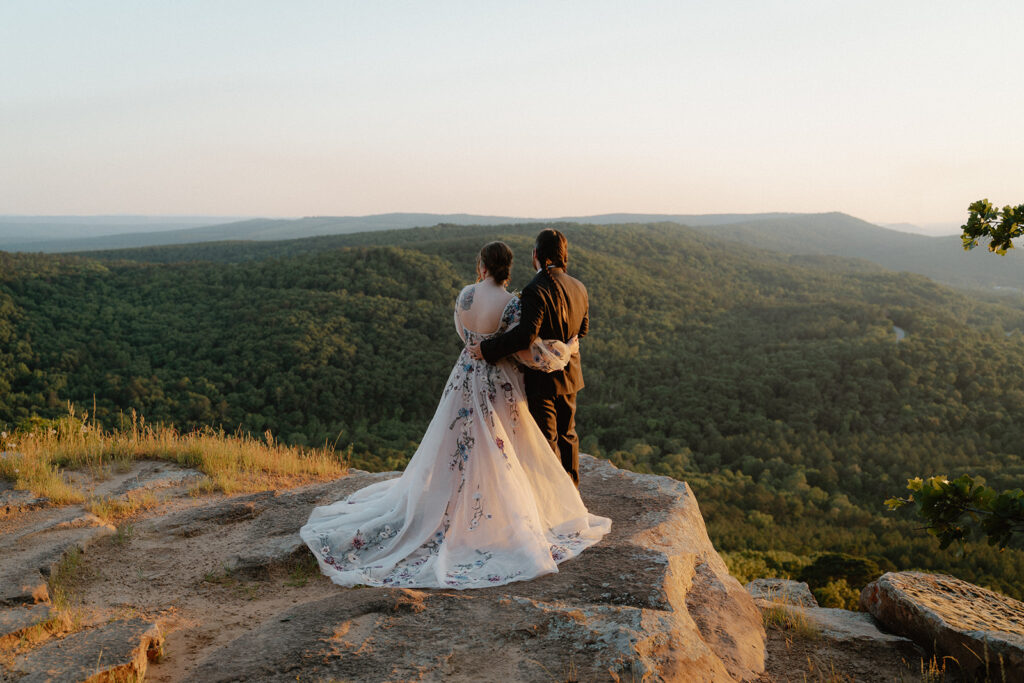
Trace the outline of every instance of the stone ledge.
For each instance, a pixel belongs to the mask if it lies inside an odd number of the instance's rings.
[[[45,683],[51,681],[85,681],[100,677],[104,680],[143,680],[150,659],[158,655],[162,646],[163,638],[158,627],[141,619],[129,619],[109,623],[98,627],[72,634],[60,640],[52,641],[15,660],[14,670],[23,674],[18,683]]]

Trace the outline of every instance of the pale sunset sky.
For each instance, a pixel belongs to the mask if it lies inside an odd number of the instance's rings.
[[[1,0],[0,10],[0,214],[191,214],[272,216],[357,215],[398,211],[549,217],[617,212],[675,213],[843,211],[873,222],[952,223],[964,220],[969,202],[986,196],[999,205],[1024,203],[1024,40],[1024,2],[753,0],[580,2],[211,0],[174,2]]]

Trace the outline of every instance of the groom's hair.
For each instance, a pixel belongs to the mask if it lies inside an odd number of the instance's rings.
[[[567,247],[567,241],[564,235],[560,231],[553,229],[545,229],[538,234],[535,243],[535,248],[538,261],[542,267],[552,266],[566,268],[568,260]]]

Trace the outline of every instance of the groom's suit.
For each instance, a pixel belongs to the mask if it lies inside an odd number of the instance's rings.
[[[520,324],[501,336],[483,341],[479,346],[482,355],[490,364],[529,346],[535,338],[557,339],[567,343],[574,335],[581,339],[587,334],[589,326],[587,290],[583,284],[567,274],[564,268],[553,267],[538,273],[522,292]],[[525,390],[530,412],[575,484],[579,486],[578,441],[575,425],[576,394],[584,385],[579,354],[573,354],[565,370],[547,373],[529,369],[524,370]]]

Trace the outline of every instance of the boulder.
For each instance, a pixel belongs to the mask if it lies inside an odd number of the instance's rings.
[[[915,572],[889,572],[865,587],[860,596],[861,605],[890,630],[912,639],[924,647],[955,658],[962,670],[973,676],[985,676],[995,680],[1024,680],[1024,603],[950,576]]]
[[[19,683],[37,683],[104,680],[117,681],[143,681],[150,658],[157,656],[164,640],[156,625],[137,618],[109,622],[101,626],[72,634],[63,639],[50,642],[14,660],[13,670],[24,675],[17,679]]]
[[[750,596],[730,574],[709,540],[696,500],[688,485],[670,478],[625,472],[602,460],[581,456],[582,493],[590,511],[613,519],[612,531],[602,542],[561,565],[559,572],[528,581],[469,591],[340,588],[328,599],[300,604],[268,620],[207,657],[198,667],[206,680],[286,681],[301,678],[376,681],[413,678],[478,681],[625,680],[727,681],[756,679],[764,669],[765,637],[759,612]],[[201,534],[219,528],[213,519],[235,520],[239,503],[251,512],[246,522],[217,537],[220,545],[245,550],[234,554],[236,570],[255,571],[306,553],[296,534],[313,506],[330,502],[393,473],[373,475],[356,472],[343,479],[269,496],[238,498],[215,513],[182,512],[174,528]]]
[[[746,585],[746,589],[760,606],[761,602],[775,603],[803,607],[819,607],[817,602],[807,583],[785,579],[773,578],[759,578],[751,581]]]

